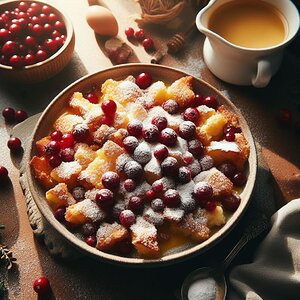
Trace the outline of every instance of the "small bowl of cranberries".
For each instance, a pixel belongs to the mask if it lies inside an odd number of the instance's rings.
[[[6,1],[0,4],[0,78],[25,83],[30,83],[39,82],[51,78],[63,69],[67,65],[71,58],[74,50],[75,38],[73,27],[69,18],[54,6],[42,1],[37,0],[35,1]]]

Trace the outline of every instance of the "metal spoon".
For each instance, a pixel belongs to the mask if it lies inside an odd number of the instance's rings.
[[[202,267],[190,273],[184,281],[181,290],[181,296],[182,300],[221,300],[226,298],[227,290],[227,285],[224,273],[232,261],[246,244],[251,240],[259,235],[264,231],[270,227],[270,223],[264,215],[259,215],[250,221],[245,230],[241,238],[223,261],[215,267]]]

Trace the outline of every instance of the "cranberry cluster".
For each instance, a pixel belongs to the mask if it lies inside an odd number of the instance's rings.
[[[35,2],[21,1],[14,9],[4,11],[0,16],[0,63],[6,65],[12,66],[14,68],[20,68],[40,62],[45,60],[61,48],[65,41],[66,28],[64,22],[60,16],[55,12],[51,6]]]
[[[136,31],[131,27],[129,27],[125,29],[125,34],[127,37],[127,38],[131,40],[135,38],[137,40],[142,43],[142,45],[146,51],[150,51],[155,49],[153,40],[151,38],[147,38],[145,34],[144,29],[141,29],[141,28]]]
[[[24,121],[28,116],[27,112],[23,110],[19,110],[15,111],[14,109],[10,107],[7,107],[2,110],[2,116],[4,117],[5,121],[10,123],[16,121],[19,123],[20,122]]]

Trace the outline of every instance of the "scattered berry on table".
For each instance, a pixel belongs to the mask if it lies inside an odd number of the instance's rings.
[[[34,281],[33,286],[34,291],[39,295],[46,295],[51,292],[50,291],[51,289],[49,280],[45,277],[41,277]]]
[[[12,137],[8,140],[7,144],[8,148],[13,152],[16,152],[21,150],[22,148],[22,144],[20,139],[16,137]]]

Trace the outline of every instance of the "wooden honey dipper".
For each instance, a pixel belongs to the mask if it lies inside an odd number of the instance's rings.
[[[167,42],[168,52],[169,53],[176,53],[181,50],[185,43],[185,41],[187,37],[196,27],[195,20],[191,25],[185,32],[181,32],[176,34]]]

